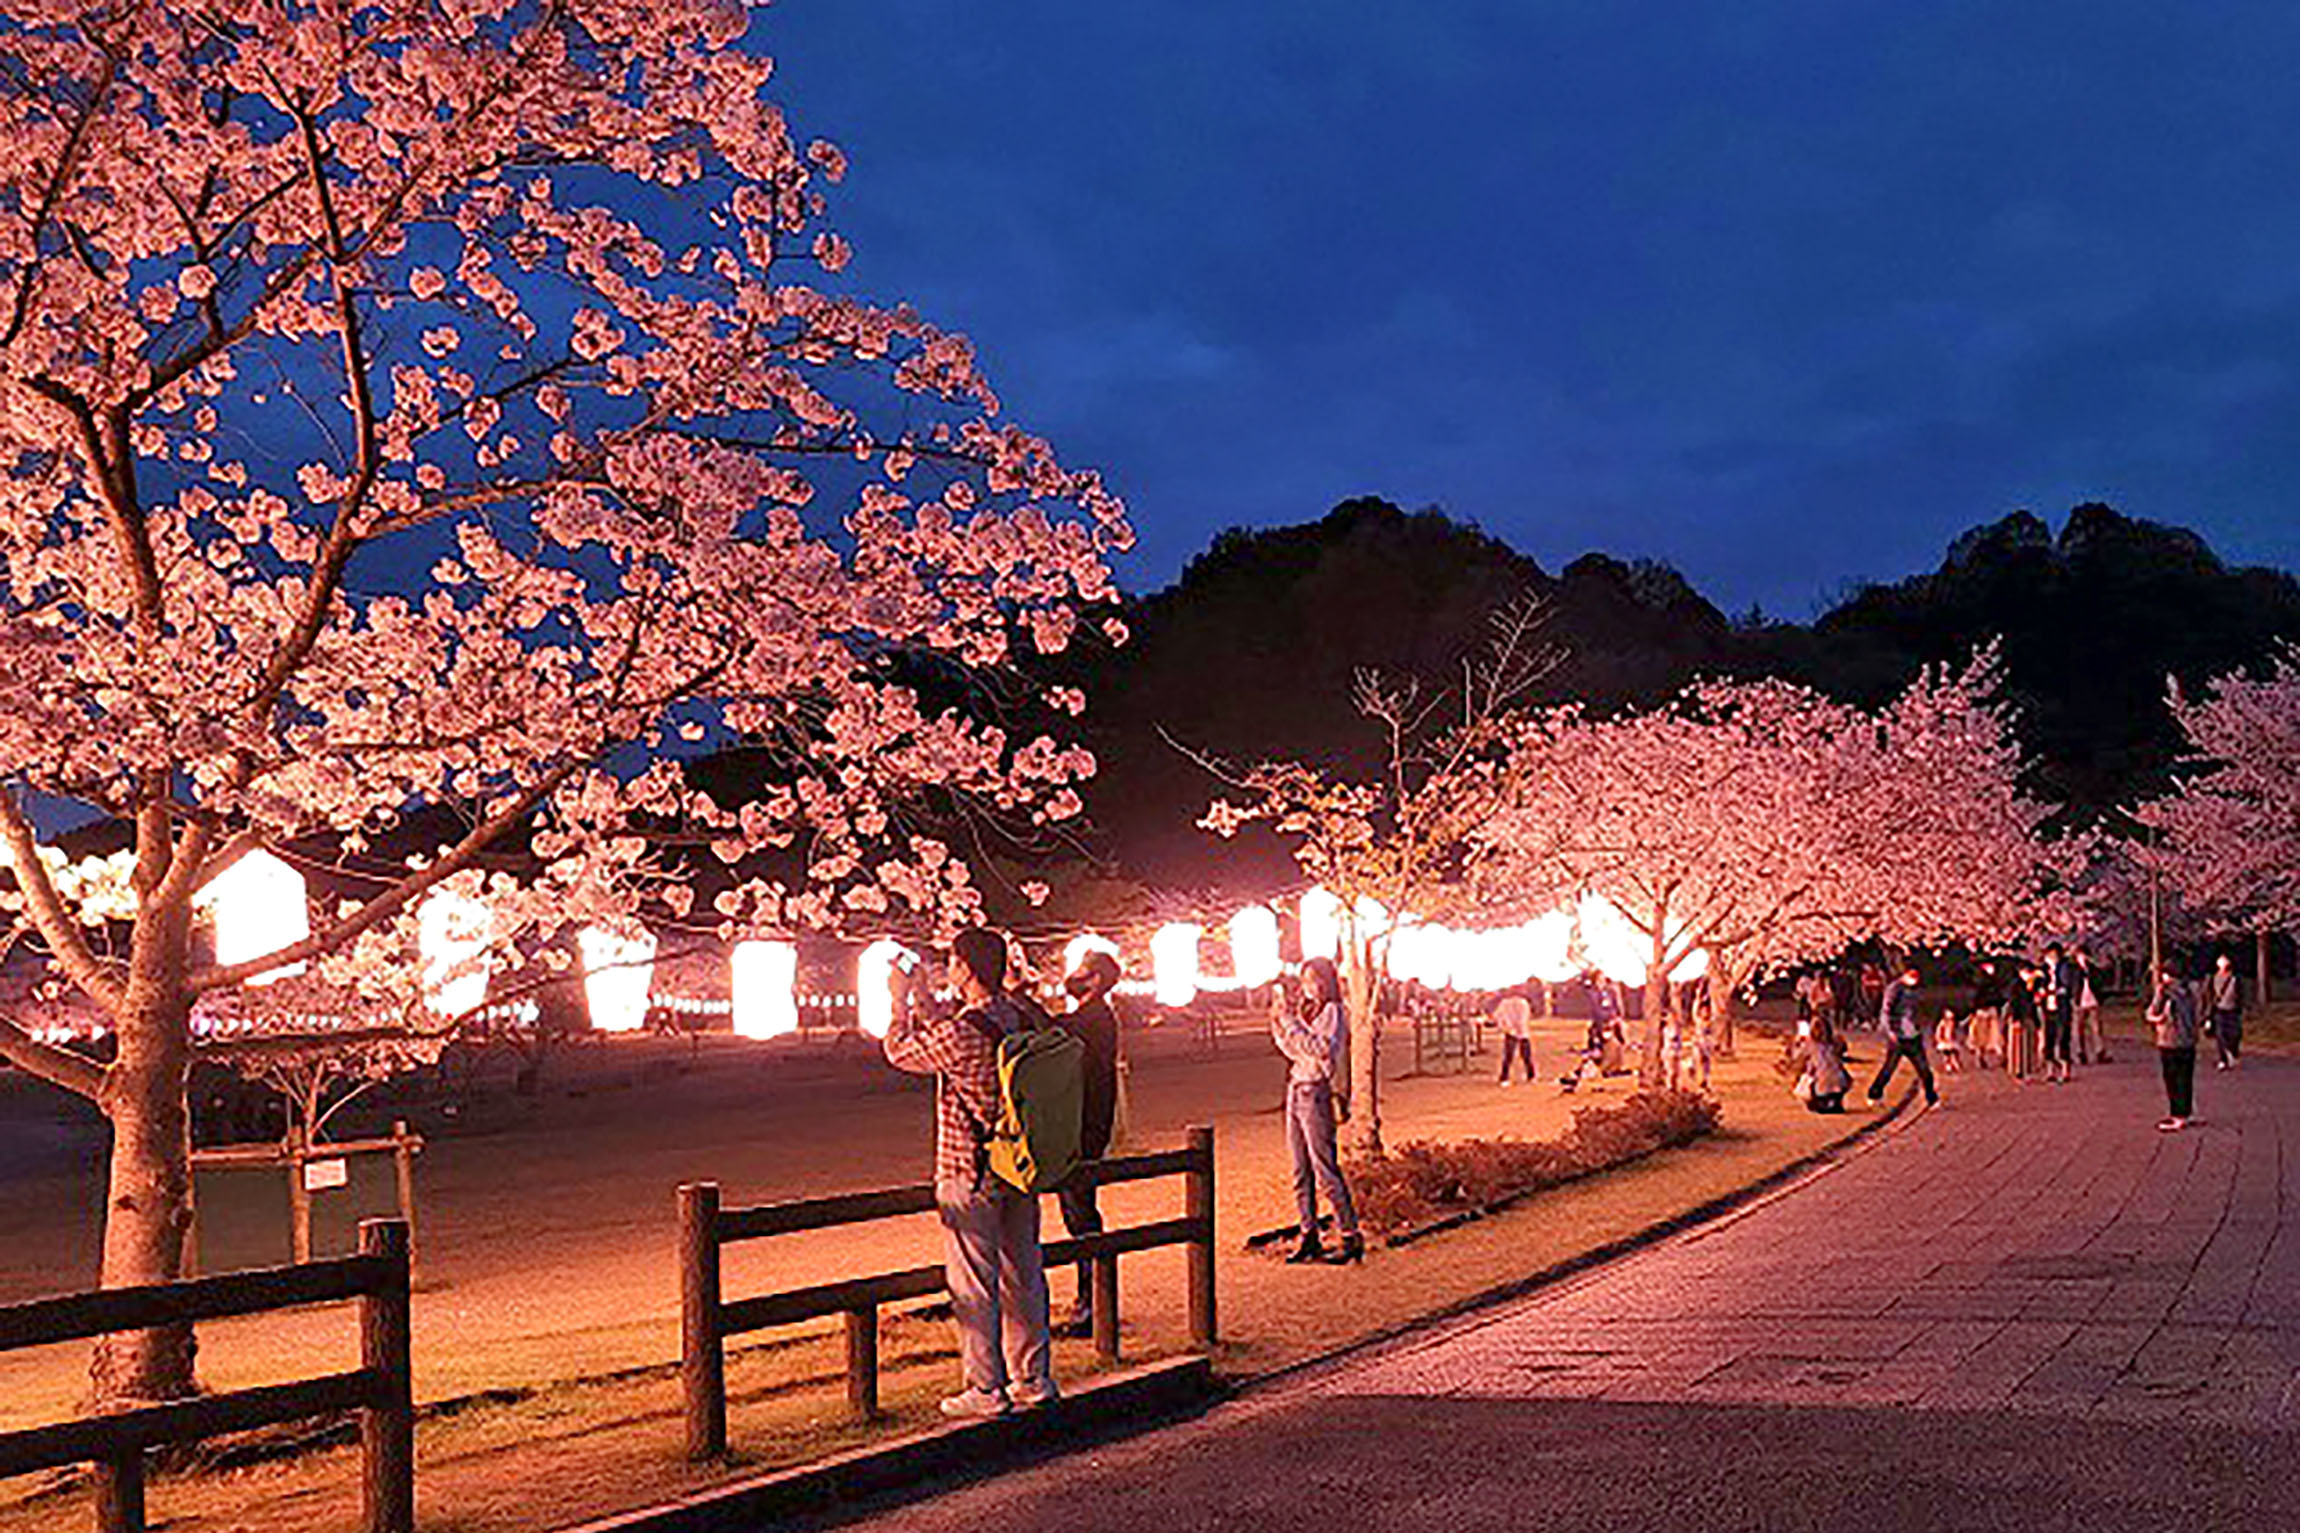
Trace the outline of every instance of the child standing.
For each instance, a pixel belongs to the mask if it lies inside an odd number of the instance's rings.
[[[1953,1012],[1944,1010],[1936,1027],[1935,1044],[1945,1073],[1960,1073],[1962,1069],[1962,1052],[1958,1025]]]

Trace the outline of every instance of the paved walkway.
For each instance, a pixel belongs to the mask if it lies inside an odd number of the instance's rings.
[[[2300,1062],[2263,1058],[2200,1082],[2204,1119],[2184,1135],[2158,1135],[2154,1062],[2127,1058],[2062,1087],[1950,1082],[1951,1109],[1924,1116],[1871,1151],[1725,1225],[1618,1264],[1575,1285],[1089,1458],[976,1486],[893,1515],[884,1526],[909,1530],[1071,1528],[1461,1529],[1484,1527],[1838,1529],[2300,1529],[2300,1164]]]

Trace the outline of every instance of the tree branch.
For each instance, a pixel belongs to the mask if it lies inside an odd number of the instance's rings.
[[[12,1019],[0,1015],[0,1058],[38,1078],[89,1100],[99,1099],[108,1072],[106,1067],[74,1051],[38,1039]]]
[[[0,843],[35,926],[72,982],[116,1019],[121,1003],[121,989],[88,946],[73,914],[67,909],[38,853],[37,837],[12,792],[0,791]]]

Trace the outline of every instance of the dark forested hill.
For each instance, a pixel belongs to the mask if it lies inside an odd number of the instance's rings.
[[[1265,838],[1247,837],[1227,847],[1190,828],[1220,783],[1177,746],[1237,764],[1282,757],[1313,761],[1351,775],[1371,771],[1379,759],[1380,737],[1351,708],[1352,677],[1363,667],[1417,675],[1440,687],[1484,644],[1495,611],[1531,593],[1549,603],[1546,635],[1564,657],[1540,689],[1548,698],[1583,697],[1602,704],[1657,701],[1694,674],[1737,667],[1743,649],[1724,618],[1671,570],[1590,555],[1556,576],[1483,532],[1431,511],[1409,513],[1378,499],[1346,501],[1316,523],[1222,534],[1169,589],[1135,602],[1127,614],[1133,641],[1096,657],[1083,680],[1092,700],[1088,731],[1103,767],[1089,797],[1097,831],[1122,864],[1157,883],[1255,885],[1285,875],[1285,857]]]
[[[2261,661],[2280,639],[2300,639],[2300,584],[2283,571],[2226,566],[2195,533],[2088,504],[2075,508],[2057,539],[2041,520],[2023,511],[1960,536],[1937,571],[1858,593],[1803,630],[1778,631],[1776,664],[1843,696],[1870,702],[1897,686],[1922,663],[1956,659],[1999,636],[2024,739],[2040,759],[2040,790],[2090,816],[2160,790],[2177,751],[2178,738],[2163,704],[2168,675],[2190,686]]]
[[[1540,693],[1605,709],[1654,703],[1697,676],[1769,672],[1791,676],[1853,701],[1878,702],[1928,663],[1959,663],[1981,644],[2000,639],[2024,738],[2039,760],[2039,790],[2090,817],[2160,788],[2178,745],[2162,702],[2168,674],[2189,685],[2262,660],[2280,639],[2300,640],[2300,584],[2282,572],[2228,566],[2193,532],[2080,505],[2060,533],[2023,511],[1957,538],[1937,571],[1861,590],[1808,625],[1735,626],[1669,567],[1588,554],[1554,576],[1498,540],[1443,515],[1361,498],[1310,524],[1222,534],[1170,588],[1131,605],[1132,643],[1089,662],[1090,735],[1104,768],[1089,798],[1099,844],[1134,875],[1168,886],[1264,884],[1286,876],[1284,855],[1266,838],[1224,847],[1189,828],[1219,784],[1165,738],[1230,762],[1296,756],[1354,774],[1372,769],[1380,743],[1349,706],[1352,674],[1368,665],[1443,680],[1482,642],[1491,612],[1528,591],[1548,600],[1550,637],[1564,657]]]

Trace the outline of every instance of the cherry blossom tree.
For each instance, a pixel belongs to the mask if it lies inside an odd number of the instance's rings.
[[[2201,697],[2188,697],[2175,684],[2168,703],[2185,737],[2195,770],[2174,793],[2137,811],[2145,833],[2134,854],[2145,869],[2159,874],[2182,908],[2211,929],[2265,934],[2300,921],[2300,772],[2300,649],[2285,648],[2262,676],[2230,675],[2212,682]],[[2267,969],[2262,935],[2260,971],[2264,983]]]
[[[1997,693],[1996,658],[1986,652],[1960,673],[1928,672],[1879,713],[1865,713],[1784,681],[1699,684],[1666,709],[1602,720],[1568,706],[1523,721],[1510,745],[1499,808],[1476,831],[1475,881],[1489,907],[1539,908],[1593,893],[1617,909],[1643,944],[1647,994],[1644,1078],[1657,1081],[1669,979],[1705,952],[1721,999],[1761,972],[1831,953],[1864,936],[1906,943],[2007,936],[2065,916],[2044,901],[2062,898],[2061,862],[2072,852],[2041,839],[2048,811],[2019,789],[2023,760]]]
[[[185,1092],[195,1013],[294,963],[385,1012],[406,1004],[419,903],[515,834],[536,871],[493,897],[511,930],[630,921],[650,902],[685,913],[657,836],[705,842],[731,865],[771,849],[803,872],[736,883],[714,911],[729,935],[905,906],[953,914],[972,900],[964,864],[899,818],[921,789],[1046,820],[1069,816],[1092,759],[1081,748],[924,707],[889,663],[907,651],[996,668],[1019,642],[1054,651],[1110,589],[1103,556],[1131,537],[1114,496],[1004,417],[965,337],[834,289],[849,248],[823,220],[841,151],[797,138],[772,99],[758,13],[733,0],[252,0],[98,8],[23,0],[0,47],[0,713],[0,832],[20,934],[110,1025],[117,1052],[103,1064],[0,1019],[0,1056],[101,1106],[114,1128],[101,1265],[107,1286],[180,1277],[191,1215]],[[260,957],[217,963],[194,942],[199,891],[250,849],[314,841],[355,853],[418,809],[453,817],[446,843],[372,894],[326,908],[308,936]],[[104,922],[37,843],[33,804],[60,799],[133,824],[123,923]],[[100,1399],[178,1396],[192,1385],[189,1337],[157,1333],[107,1342],[95,1364]],[[756,799],[727,807],[688,787],[677,753],[736,739],[769,747],[778,775]]]
[[[1441,917],[1460,907],[1470,831],[1494,805],[1495,751],[1511,707],[1561,659],[1540,637],[1548,609],[1529,597],[1497,611],[1485,652],[1464,663],[1458,683],[1445,689],[1365,671],[1356,678],[1353,703],[1384,740],[1384,770],[1375,782],[1348,781],[1304,762],[1278,761],[1237,769],[1205,762],[1239,797],[1215,799],[1200,825],[1226,838],[1252,821],[1266,823],[1288,842],[1304,875],[1340,901],[1341,963],[1351,1038],[1350,1145],[1360,1155],[1382,1154],[1379,992],[1392,936],[1404,923]]]

